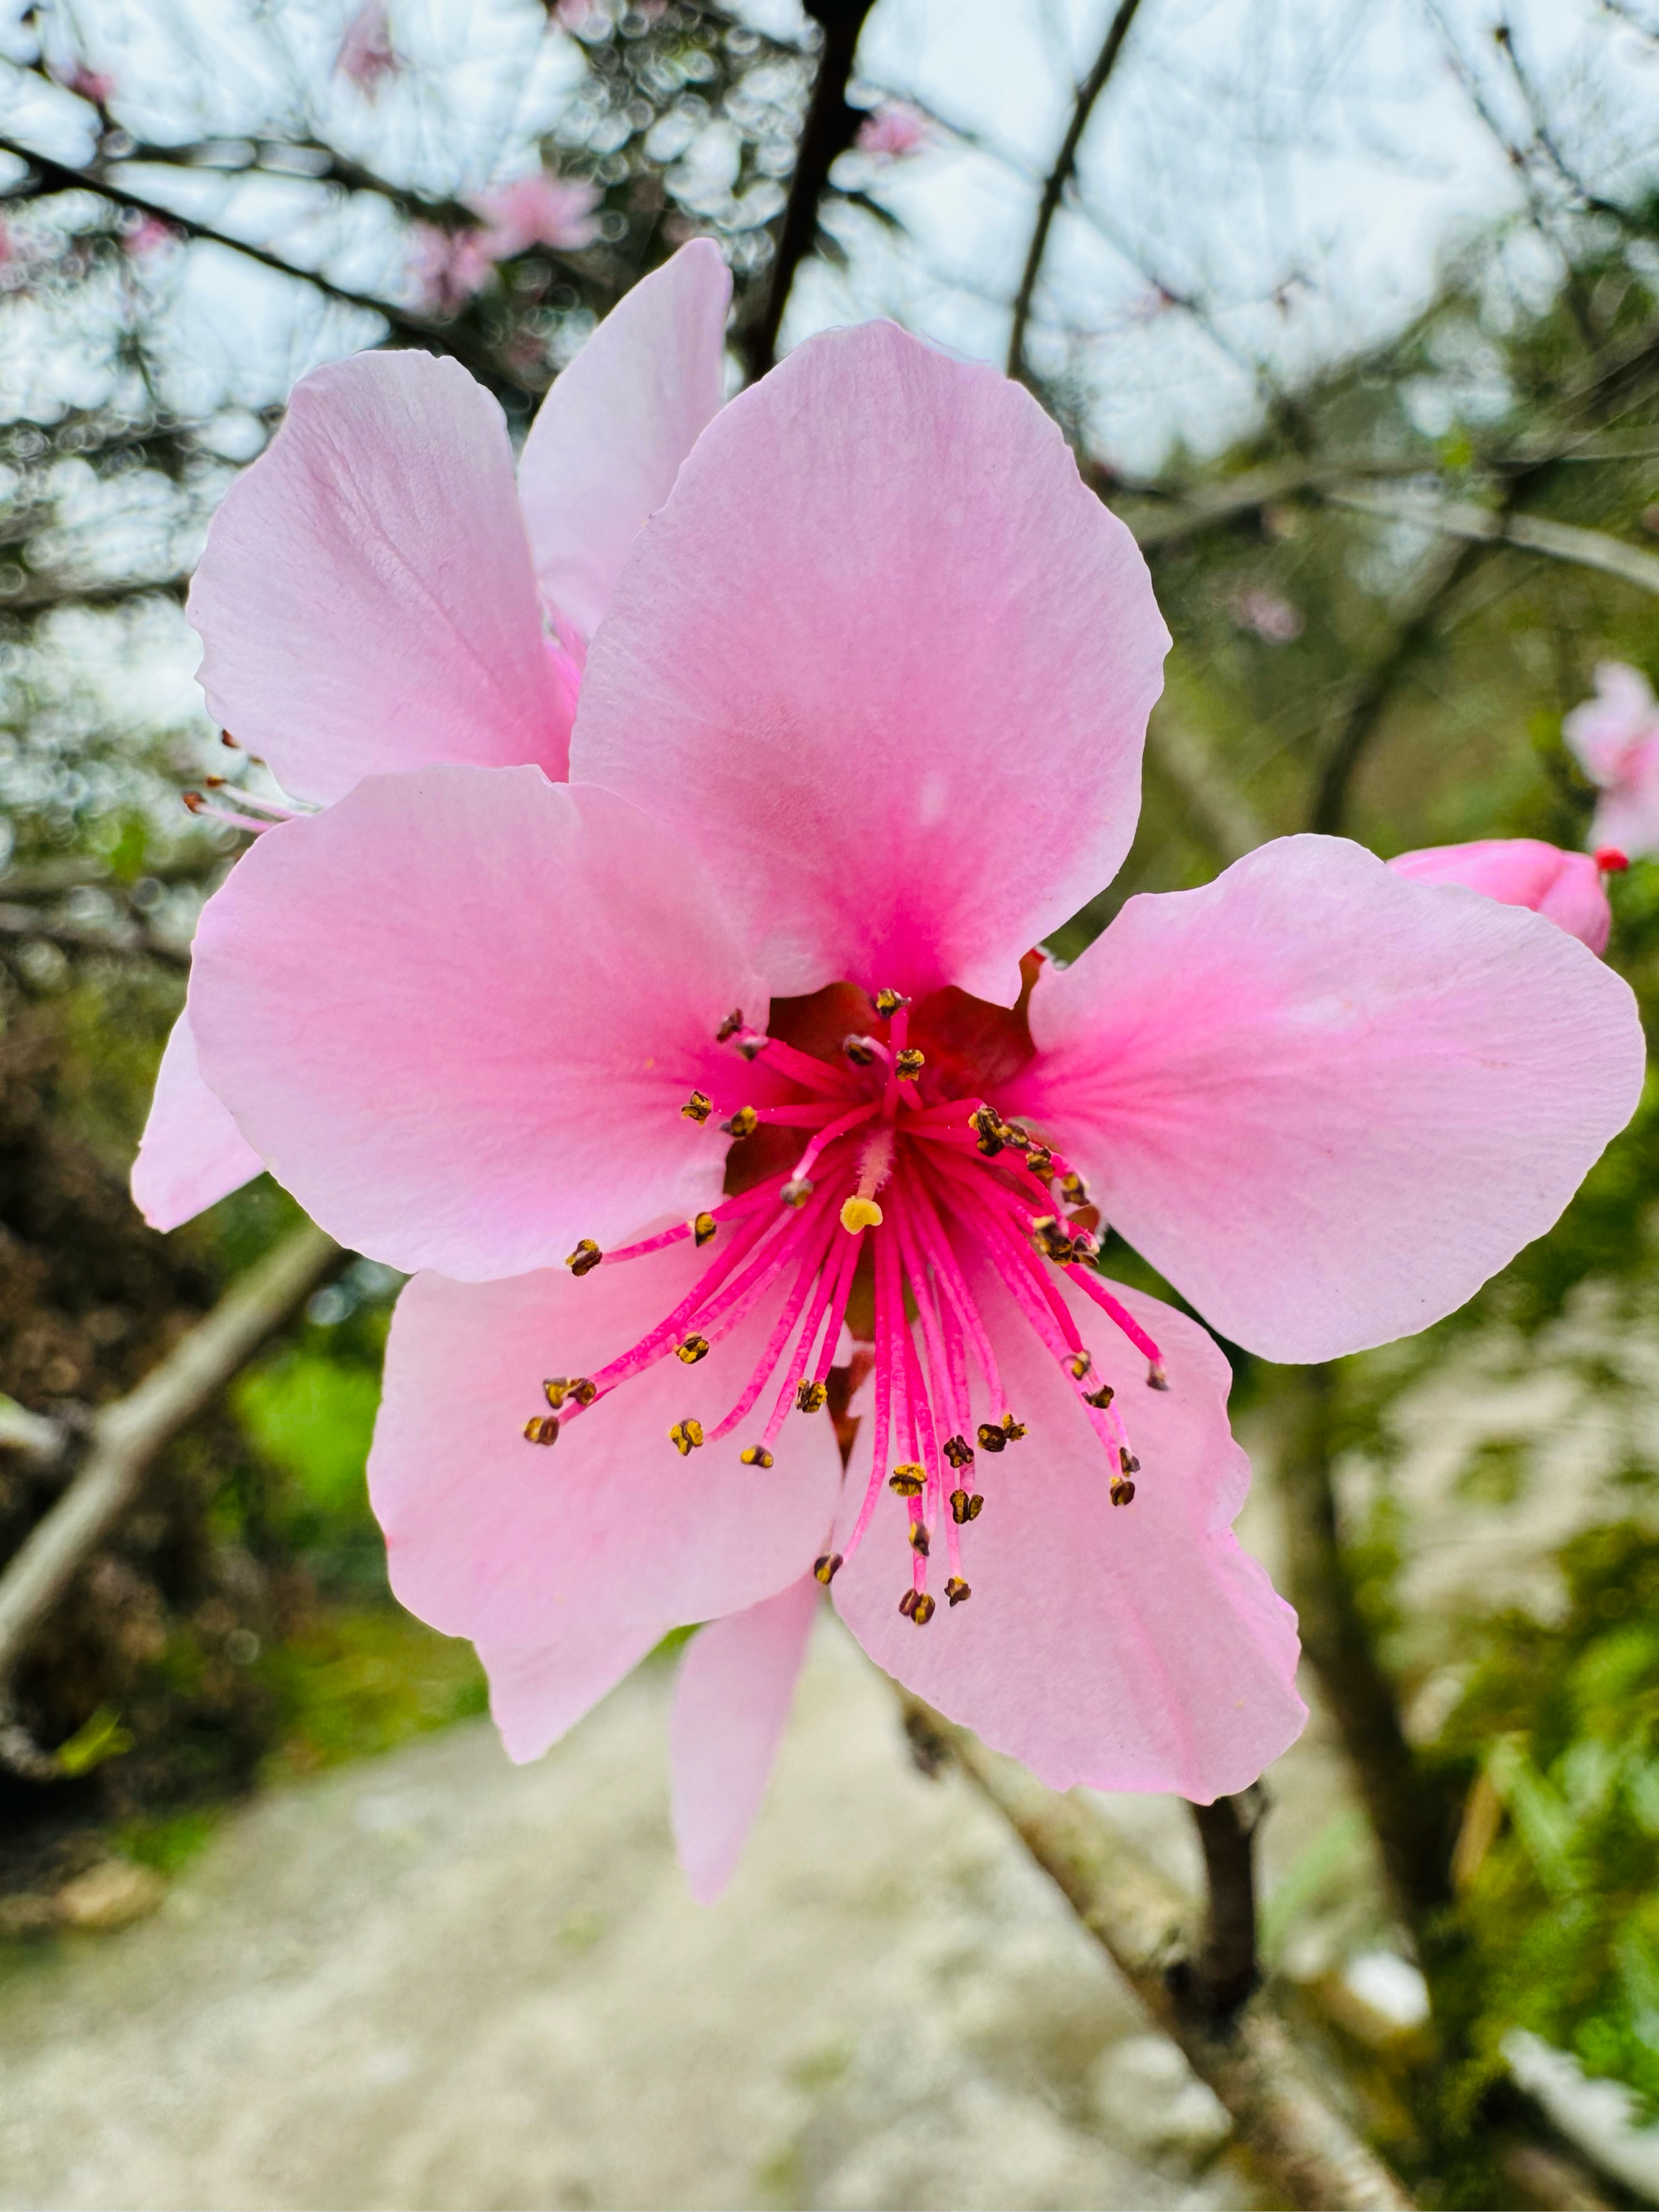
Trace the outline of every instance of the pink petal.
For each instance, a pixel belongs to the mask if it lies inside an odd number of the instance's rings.
[[[477,1652],[489,1676],[491,1713],[510,1759],[520,1765],[539,1758],[630,1673],[672,1625],[614,1626],[583,1617],[541,1645],[526,1648],[480,1639]]]
[[[693,1370],[670,1355],[573,1416],[567,1412],[551,1448],[526,1441],[526,1419],[547,1411],[544,1377],[588,1376],[629,1349],[668,1313],[707,1261],[686,1244],[575,1279],[561,1268],[493,1284],[464,1285],[422,1273],[405,1286],[393,1319],[369,1474],[370,1498],[386,1534],[391,1583],[403,1604],[446,1632],[475,1638],[487,1655],[554,1653],[541,1688],[530,1657],[513,1663],[514,1741],[530,1741],[549,1712],[571,1717],[605,1663],[633,1636],[653,1643],[669,1626],[744,1609],[796,1580],[815,1556],[834,1510],[841,1463],[828,1413],[792,1415],[776,1444],[771,1472],[741,1464],[739,1437],[714,1441],[682,1459],[668,1437],[675,1423],[694,1415],[710,1431],[737,1399],[765,1340],[772,1315],[764,1309],[718,1342]],[[557,1686],[568,1658],[572,1689]]]
[[[720,1193],[726,1141],[678,1111],[694,1087],[733,1111],[747,1071],[714,1033],[734,1006],[763,1011],[767,994],[738,952],[701,865],[683,841],[606,793],[550,785],[538,770],[437,768],[367,781],[325,814],[283,824],[262,836],[204,910],[197,940],[191,1005],[204,1073],[277,1178],[344,1244],[410,1272],[429,1266],[467,1280],[560,1262],[584,1236],[607,1245],[657,1216],[686,1218]]]
[[[1620,781],[1603,791],[1592,823],[1590,839],[1595,847],[1613,847],[1628,857],[1659,855],[1659,733],[1633,750]]]
[[[709,1624],[692,1639],[681,1666],[672,1716],[670,1740],[673,1824],[678,1853],[693,1898],[711,1905],[727,1886],[763,1801],[787,1721],[821,1590],[810,1573],[755,1607]]]
[[[963,1533],[963,1572],[972,1598],[947,1607],[945,1532],[935,1531],[929,1585],[938,1595],[938,1614],[921,1629],[896,1610],[912,1578],[905,1516],[884,1498],[864,1543],[831,1585],[840,1611],[868,1653],[901,1681],[1054,1787],[1177,1792],[1200,1802],[1246,1788],[1299,1733],[1307,1716],[1294,1686],[1297,1652],[1294,1616],[1230,1530],[1249,1486],[1249,1463],[1227,1426],[1228,1363],[1202,1329],[1153,1298],[1119,1287],[1120,1296],[1164,1351],[1170,1389],[1156,1394],[1144,1388],[1145,1364],[1079,1293],[1063,1286],[1102,1376],[1114,1385],[1141,1471],[1133,1503],[1119,1510],[1109,1502],[1112,1467],[1064,1377],[994,1280],[976,1284],[1011,1403],[1030,1434],[1000,1459],[975,1462],[984,1511]],[[841,1544],[858,1499],[843,1504]]]
[[[1593,781],[1604,786],[1617,784],[1626,774],[1632,752],[1659,736],[1659,704],[1642,672],[1626,663],[1605,662],[1595,670],[1595,695],[1567,714],[1563,720],[1563,738]]]
[[[1540,840],[1505,838],[1424,848],[1397,855],[1387,864],[1397,874],[1417,883],[1462,884],[1493,898],[1543,914],[1599,954],[1605,951],[1611,927],[1611,915],[1600,870],[1590,854],[1565,851]]]
[[[1082,1169],[1105,1216],[1224,1335],[1274,1360],[1328,1359],[1422,1328],[1453,1310],[1558,1217],[1595,1158],[1634,1110],[1644,1074],[1643,1038],[1629,988],[1562,929],[1466,890],[1413,884],[1346,841],[1301,836],[1261,847],[1201,890],[1133,899],[1074,967],[1038,982],[1030,1015],[1039,1055],[1000,1107],[1028,1113]]]
[[[540,764],[556,777],[565,772],[569,714],[544,640],[503,416],[495,401],[455,362],[412,350],[369,353],[317,369],[294,388],[286,420],[269,449],[234,486],[214,520],[186,610],[205,647],[198,675],[211,714],[270,766],[293,795],[321,803],[340,797],[362,775],[438,761]]]
[[[539,585],[549,605],[585,638],[591,638],[610,600],[624,556],[642,524],[666,501],[685,456],[720,405],[724,389],[725,327],[732,287],[730,272],[713,242],[696,239],[627,293],[553,385],[533,423],[520,461],[520,486]]]
[[[700,438],[665,509],[636,539],[590,658],[573,746],[574,774],[618,791],[702,838],[778,993],[803,993],[841,977],[915,991],[949,981],[1006,1005],[1018,994],[1018,958],[1110,878],[1133,836],[1144,729],[1169,641],[1133,538],[1083,486],[1060,434],[1026,392],[988,369],[950,360],[885,323],[816,336],[721,412]]]
[[[150,1226],[165,1231],[181,1224],[260,1173],[264,1164],[242,1137],[228,1111],[201,1078],[188,1010],[179,1014],[164,1050],[150,1109],[130,1179],[134,1201]]]

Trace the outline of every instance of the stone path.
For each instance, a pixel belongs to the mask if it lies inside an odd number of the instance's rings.
[[[1010,1837],[959,1780],[924,1781],[905,1755],[885,1687],[829,1622],[820,1630],[770,1803],[732,1892],[712,1912],[690,1903],[667,1838],[664,1747],[668,1670],[645,1669],[539,1766],[511,1769],[481,1723],[272,1796],[240,1813],[177,1881],[156,1917],[117,1936],[70,1938],[11,1953],[0,2003],[0,2207],[1228,2207],[1257,2201],[1223,2154],[1221,2115]],[[1139,1819],[1181,1838],[1179,1808],[1144,1804]]]

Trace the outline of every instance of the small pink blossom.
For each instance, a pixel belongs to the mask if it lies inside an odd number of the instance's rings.
[[[1305,621],[1300,610],[1279,593],[1266,586],[1255,586],[1238,590],[1230,603],[1235,621],[1243,628],[1249,629],[1267,643],[1280,644],[1292,641],[1302,634]]]
[[[509,260],[537,243],[558,250],[578,250],[592,244],[599,234],[593,213],[603,196],[599,187],[591,180],[565,179],[546,171],[472,195],[468,203],[483,219],[492,259]]]
[[[52,74],[58,82],[76,95],[100,108],[104,108],[115,95],[118,88],[117,81],[112,74],[94,70],[78,62],[64,68],[53,70]]]
[[[420,224],[414,227],[411,269],[422,307],[428,312],[447,315],[457,313],[486,285],[495,272],[495,259],[486,232],[477,228],[451,230],[435,225]]]
[[[1641,672],[1626,664],[1607,661],[1596,668],[1595,696],[1571,710],[1563,720],[1563,736],[1592,782],[1602,791],[1589,834],[1594,845],[1611,847],[1633,857],[1659,854],[1659,704]]]
[[[859,151],[878,159],[900,159],[915,153],[928,143],[931,135],[926,118],[904,102],[886,101],[860,122],[854,142]]]
[[[1398,874],[1417,883],[1461,885],[1506,903],[1535,910],[1577,938],[1599,955],[1606,950],[1612,917],[1604,885],[1605,873],[1620,872],[1627,864],[1622,853],[1603,848],[1593,854],[1567,851],[1533,838],[1483,841],[1414,850],[1397,856],[1388,864]]]
[[[392,41],[386,0],[363,0],[347,24],[334,60],[335,71],[349,79],[371,102],[377,98],[384,81],[401,70],[402,61]]]
[[[179,243],[179,233],[166,220],[143,214],[131,227],[121,234],[122,250],[131,258],[142,259]]]
[[[1249,1471],[1226,1423],[1227,1363],[1202,1328],[1091,1265],[1109,1221],[1228,1337],[1271,1358],[1322,1359],[1385,1340],[1447,1313],[1555,1217],[1639,1095],[1644,1053],[1629,988],[1569,935],[1495,900],[1449,899],[1339,839],[1283,839],[1197,890],[1130,899],[1096,945],[1063,971],[1030,951],[1114,875],[1134,835],[1144,735],[1169,641],[1133,538],[1083,486],[1060,433],[1021,388],[876,325],[817,335],[695,434],[645,529],[631,508],[601,595],[570,545],[527,553],[474,434],[445,441],[441,410],[481,420],[458,371],[430,412],[386,416],[369,449],[347,410],[317,393],[313,442],[232,493],[192,601],[210,708],[250,740],[302,747],[343,796],[262,836],[204,911],[189,1000],[203,1073],[250,1146],[343,1243],[411,1273],[392,1329],[370,1480],[399,1595],[428,1620],[477,1641],[509,1750],[534,1757],[675,1624],[713,1621],[686,1658],[674,1717],[675,1826],[699,1895],[726,1878],[761,1792],[820,1589],[881,1666],[1054,1783],[1213,1796],[1242,1789],[1300,1729],[1293,1619],[1231,1534]],[[530,580],[585,662],[568,764],[531,672],[544,646]],[[604,522],[615,487],[580,416],[568,416],[557,507]],[[855,1380],[871,1378],[845,1469],[830,1413]],[[351,622],[352,656],[318,649],[321,610]],[[420,544],[412,579],[381,548]],[[657,406],[682,404],[658,361]]]

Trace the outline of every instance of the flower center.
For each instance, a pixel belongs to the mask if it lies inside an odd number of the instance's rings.
[[[974,1279],[993,1275],[1066,1380],[1103,1449],[1103,1494],[1117,1507],[1132,1503],[1139,1467],[1113,1389],[1098,1373],[1054,1274],[1067,1275],[1145,1356],[1150,1387],[1166,1388],[1159,1349],[1095,1272],[1098,1219],[1077,1170],[1030,1127],[1006,1120],[986,1093],[1033,1056],[1024,1009],[1039,962],[1029,955],[1020,1004],[1005,1011],[948,989],[915,1007],[897,992],[835,985],[804,1000],[775,1002],[764,1032],[733,1012],[717,1034],[732,1050],[733,1085],[725,1106],[695,1091],[679,1112],[729,1139],[725,1197],[718,1206],[618,1251],[582,1240],[565,1262],[578,1277],[690,1239],[712,1260],[674,1310],[635,1345],[589,1377],[553,1376],[544,1386],[551,1413],[532,1416],[524,1434],[543,1446],[645,1369],[672,1355],[690,1369],[759,1308],[775,1316],[757,1362],[734,1403],[712,1425],[689,1413],[668,1431],[681,1456],[745,1431],[742,1462],[767,1470],[789,1412],[830,1409],[848,1460],[863,1420],[848,1417],[849,1400],[871,1383],[870,1460],[865,1493],[844,1553],[826,1553],[814,1570],[827,1585],[862,1540],[886,1490],[907,1515],[913,1572],[899,1610],[924,1626],[937,1609],[927,1583],[942,1545],[951,1607],[972,1595],[964,1571],[963,1537],[986,1505],[975,1478],[981,1455],[999,1456],[1028,1432],[1008,1404]]]

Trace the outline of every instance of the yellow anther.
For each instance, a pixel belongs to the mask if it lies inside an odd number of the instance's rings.
[[[971,1596],[971,1586],[960,1577],[951,1577],[945,1583],[945,1593],[951,1607],[954,1607]]]
[[[773,1454],[763,1445],[754,1445],[744,1449],[739,1455],[741,1464],[757,1467],[764,1469],[769,1468],[775,1464]]]
[[[897,992],[890,988],[883,988],[877,993],[874,1002],[878,1012],[884,1018],[890,1019],[897,1012],[909,1005],[910,1000]]]
[[[692,1334],[676,1346],[676,1356],[686,1365],[695,1364],[706,1357],[710,1348],[708,1340],[701,1335]]]
[[[1066,1362],[1074,1379],[1080,1381],[1084,1379],[1091,1373],[1093,1365],[1091,1356],[1086,1349],[1082,1349]]]
[[[1127,1477],[1121,1475],[1114,1478],[1110,1486],[1110,1499],[1114,1506],[1125,1506],[1132,1503],[1136,1494],[1136,1486],[1133,1481]]]
[[[573,1378],[568,1386],[569,1394],[580,1405],[584,1407],[592,1403],[598,1395],[597,1386],[588,1377]]]
[[[925,1486],[925,1471],[921,1465],[914,1463],[902,1463],[895,1467],[889,1480],[889,1486],[897,1495],[907,1498],[920,1496]]]
[[[580,1240],[574,1250],[567,1256],[564,1263],[575,1277],[581,1277],[599,1265],[604,1256],[602,1250],[592,1239],[584,1238]]]
[[[954,1434],[945,1439],[943,1448],[944,1455],[953,1468],[960,1468],[971,1463],[975,1454],[963,1437]]]
[[[908,1539],[912,1549],[922,1558],[928,1557],[930,1551],[930,1542],[928,1531],[924,1522],[914,1521],[909,1524]]]
[[[1083,1393],[1085,1402],[1103,1410],[1112,1403],[1115,1395],[1113,1388],[1109,1384],[1103,1384],[1098,1390]]]
[[[680,1110],[683,1116],[701,1124],[708,1121],[714,1110],[712,1099],[700,1091],[694,1090]]]
[[[526,1424],[523,1433],[527,1440],[538,1445],[550,1446],[556,1442],[561,1424],[553,1414],[543,1415],[532,1415]]]
[[[782,1203],[797,1210],[805,1206],[814,1187],[810,1178],[798,1176],[785,1183],[781,1190],[780,1196]]]
[[[758,1115],[753,1106],[744,1106],[720,1125],[722,1131],[736,1139],[743,1139],[751,1135],[757,1125]]]
[[[936,1610],[936,1601],[928,1594],[923,1593],[918,1595],[910,1617],[917,1626],[924,1626],[931,1620]]]
[[[816,1578],[827,1588],[843,1563],[842,1555],[834,1553],[820,1556],[814,1563],[813,1572]]]
[[[688,1418],[672,1425],[667,1434],[682,1457],[688,1457],[691,1450],[704,1444],[704,1436],[701,1423],[694,1418]]]
[[[544,1380],[543,1386],[547,1402],[556,1411],[561,1409],[571,1389],[568,1378],[554,1377]]]
[[[1119,1450],[1120,1465],[1122,1473],[1126,1477],[1139,1471],[1140,1463],[1136,1456],[1132,1454],[1127,1446],[1120,1446]]]
[[[1086,1187],[1080,1175],[1072,1170],[1061,1179],[1060,1188],[1066,1203],[1073,1207],[1083,1206],[1089,1202]]]
[[[822,1409],[827,1400],[827,1388],[824,1382],[803,1379],[798,1385],[795,1400],[797,1409],[810,1413]]]
[[[1008,1439],[1000,1425],[987,1423],[979,1425],[977,1431],[978,1443],[981,1448],[994,1455],[1001,1452],[1006,1449]]]
[[[718,1224],[711,1213],[704,1211],[695,1217],[692,1225],[695,1246],[700,1248],[713,1239],[717,1233]]]
[[[1009,1443],[1018,1441],[1027,1434],[1026,1425],[1017,1421],[1011,1412],[1005,1411],[1002,1424],[1002,1429],[1005,1438]]]
[[[964,1525],[977,1517],[983,1508],[983,1497],[978,1493],[969,1494],[966,1490],[958,1488],[951,1493],[950,1501],[953,1521],[958,1525]]]
[[[854,1034],[845,1037],[842,1042],[842,1050],[848,1060],[854,1065],[868,1066],[873,1063],[878,1055],[878,1046],[876,1041],[864,1036]]]
[[[901,1080],[913,1080],[917,1078],[925,1064],[925,1054],[917,1048],[906,1048],[898,1053],[895,1063],[896,1074]]]
[[[847,1199],[840,1210],[840,1218],[842,1228],[851,1235],[866,1228],[872,1228],[882,1224],[884,1218],[883,1209],[873,1199],[856,1194]]]

